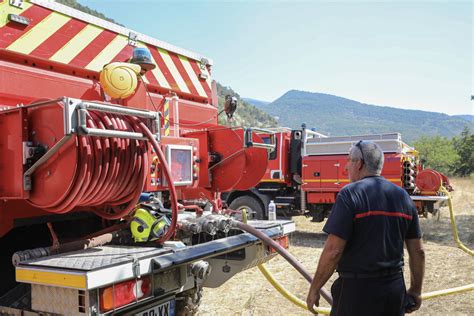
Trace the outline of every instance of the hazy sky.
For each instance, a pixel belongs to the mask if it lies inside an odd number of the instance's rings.
[[[213,77],[225,86],[230,86],[242,96],[268,101],[272,101],[291,89],[329,93],[366,103],[455,114],[474,114],[474,104],[469,97],[474,94],[473,81],[474,66],[473,19],[474,10],[472,1],[265,1],[177,1],[77,0],[82,4],[103,13],[129,28],[181,47],[203,54],[214,60]]]

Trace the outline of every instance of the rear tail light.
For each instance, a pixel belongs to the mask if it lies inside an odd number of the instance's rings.
[[[284,235],[286,236],[282,236],[275,239],[273,240],[276,242],[281,246],[286,249],[289,248],[289,240],[288,235]],[[269,247],[269,252],[272,254],[276,252],[275,248]]]
[[[106,288],[101,289],[99,293],[100,301],[100,307],[102,312],[106,312],[111,310],[116,309],[131,303],[145,298],[151,295],[151,283],[149,277],[141,277],[143,278],[131,280],[115,284]]]

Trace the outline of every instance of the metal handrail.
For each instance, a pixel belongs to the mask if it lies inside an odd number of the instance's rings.
[[[64,106],[64,135],[61,140],[56,143],[27,170],[25,172],[23,185],[25,190],[30,191],[32,187],[31,175],[42,165],[48,160],[75,134],[102,137],[113,137],[142,140],[148,139],[141,133],[102,129],[92,128],[87,127],[87,118],[88,110],[124,115],[134,116],[153,120],[156,131],[155,135],[158,141],[161,139],[160,113],[144,110],[126,108],[126,107],[108,104],[95,103],[78,99],[64,97],[57,99],[37,102],[23,107],[31,107],[62,102]]]
[[[275,132],[273,132],[267,129],[257,128],[246,128],[244,131],[244,147],[249,147],[262,148],[267,150],[270,152],[275,150],[276,144],[276,136]],[[269,134],[271,143],[270,144],[262,143],[257,143],[253,141],[253,138],[252,133],[254,132],[257,134]]]
[[[135,132],[129,132],[113,130],[101,129],[95,128],[91,128],[87,127],[86,118],[87,120],[87,110],[83,109],[79,109],[79,114],[78,118],[79,124],[78,132],[84,135],[100,137],[111,137],[131,139],[144,140],[148,139],[141,133]]]

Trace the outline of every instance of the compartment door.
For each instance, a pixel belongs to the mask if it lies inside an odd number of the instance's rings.
[[[321,188],[338,188],[342,187],[342,184],[339,178],[339,169],[341,166],[339,161],[337,160],[323,160],[325,161],[321,161]]]
[[[303,177],[302,181],[304,184],[304,189],[307,190],[313,188],[321,188],[321,162],[319,159],[311,157],[304,157],[302,163],[302,177]]]

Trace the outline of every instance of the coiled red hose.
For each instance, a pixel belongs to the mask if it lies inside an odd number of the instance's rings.
[[[77,162],[75,176],[72,182],[55,201],[43,204],[29,201],[34,206],[53,213],[64,214],[74,209],[91,210],[104,219],[119,219],[129,214],[135,207],[143,190],[147,174],[148,158],[148,142],[139,140],[110,137],[109,138],[77,135],[75,141]],[[158,242],[162,243],[174,236],[176,228],[178,207],[175,189],[169,168],[164,155],[154,136],[145,124],[135,117],[118,115],[100,112],[88,111],[86,122],[89,128],[134,132],[140,132],[145,135],[157,154],[169,187],[172,211],[172,220],[170,228]]]
[[[146,167],[148,163],[146,143],[135,140],[113,138],[109,147],[111,159],[108,170],[111,177],[106,177],[97,184],[103,188],[100,190],[96,190],[97,194],[95,197],[88,201],[90,205],[100,206],[106,203],[108,207],[96,207],[95,212],[100,216],[107,219],[115,219],[120,218],[130,213],[136,205],[143,188],[146,177]],[[108,129],[138,132],[140,129],[135,122],[134,118],[111,115],[102,115],[102,124]],[[108,179],[113,179],[113,181],[108,181]]]
[[[72,182],[61,197],[51,203],[40,205],[31,201],[34,206],[53,213],[63,214],[74,209],[91,209],[100,216],[107,219],[119,219],[128,214],[135,206],[143,189],[146,177],[146,167],[148,163],[147,152],[147,143],[143,141],[117,138],[106,138],[77,135],[75,140],[77,163],[75,176]],[[137,132],[141,130],[134,118],[98,112],[89,112],[87,118],[87,126],[91,128],[110,129],[121,131]]]

